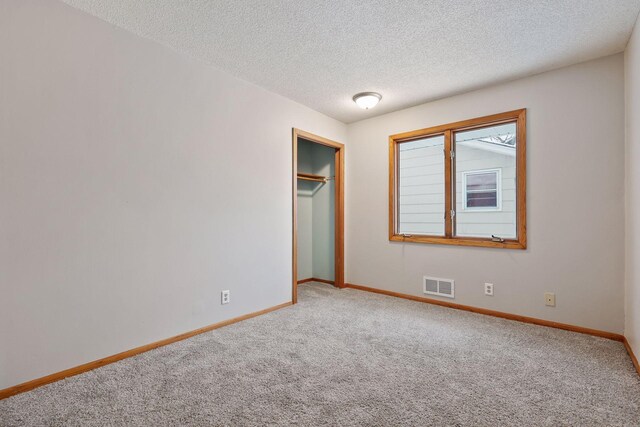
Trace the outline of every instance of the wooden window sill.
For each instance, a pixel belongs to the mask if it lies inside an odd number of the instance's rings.
[[[442,237],[432,236],[419,236],[415,235],[411,236],[396,235],[392,235],[389,237],[389,241],[414,243],[437,244],[462,246],[485,247],[508,249],[527,249],[526,241],[508,240],[501,242],[497,242],[489,239],[477,238]]]

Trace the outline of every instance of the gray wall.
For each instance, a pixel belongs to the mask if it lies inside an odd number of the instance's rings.
[[[54,0],[5,0],[0,3],[0,328],[0,389],[194,329],[291,300],[292,177],[291,128],[296,127],[344,142],[346,126],[296,103],[181,56],[167,48],[138,37]],[[220,306],[220,290],[231,290],[231,304]]]
[[[334,224],[335,180],[332,180],[320,187],[313,197],[313,277],[328,280],[334,280],[335,276],[334,258],[335,250],[335,228]],[[313,173],[324,176],[335,176],[335,149],[318,144],[313,145]]]
[[[626,193],[627,197],[626,216],[626,281],[625,312],[626,316],[625,329],[625,335],[636,356],[640,358],[640,24],[637,22],[625,54],[626,110],[626,172]]]
[[[624,71],[622,54],[608,57],[437,101],[352,124],[348,128],[346,236],[346,274],[348,282],[415,295],[422,295],[422,276],[426,275],[456,279],[456,302],[480,307],[621,333],[624,327]],[[528,250],[512,250],[388,242],[388,135],[511,110],[527,107]],[[544,306],[544,291],[557,293],[556,308]],[[483,296],[483,282],[495,283],[495,297]]]

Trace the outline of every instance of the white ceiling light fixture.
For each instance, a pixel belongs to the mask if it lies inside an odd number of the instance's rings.
[[[357,94],[353,96],[353,100],[360,108],[365,109],[370,109],[376,106],[381,99],[382,98],[381,94],[374,92],[363,92]]]

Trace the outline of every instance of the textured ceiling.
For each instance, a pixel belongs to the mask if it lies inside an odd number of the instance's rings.
[[[69,4],[141,36],[151,39],[347,123],[502,81],[508,80],[623,51],[640,9],[640,0],[329,0],[189,0],[62,0]],[[378,91],[384,96],[378,107],[369,111],[360,110],[351,100],[352,95],[362,91]]]

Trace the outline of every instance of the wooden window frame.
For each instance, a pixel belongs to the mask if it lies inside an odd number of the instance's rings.
[[[398,134],[389,136],[389,241],[406,242],[514,249],[526,249],[527,245],[526,222],[526,108],[457,122]],[[459,237],[455,235],[455,223],[450,214],[455,205],[455,182],[453,178],[455,174],[455,162],[450,160],[453,146],[453,134],[456,132],[492,126],[512,122],[516,124],[517,145],[516,150],[516,225],[517,237],[513,239],[506,239],[498,241],[491,238]],[[398,233],[398,207],[397,190],[399,169],[397,164],[399,144],[436,135],[444,135],[445,140],[444,149],[445,179],[444,187],[445,203],[445,236],[411,235]]]

